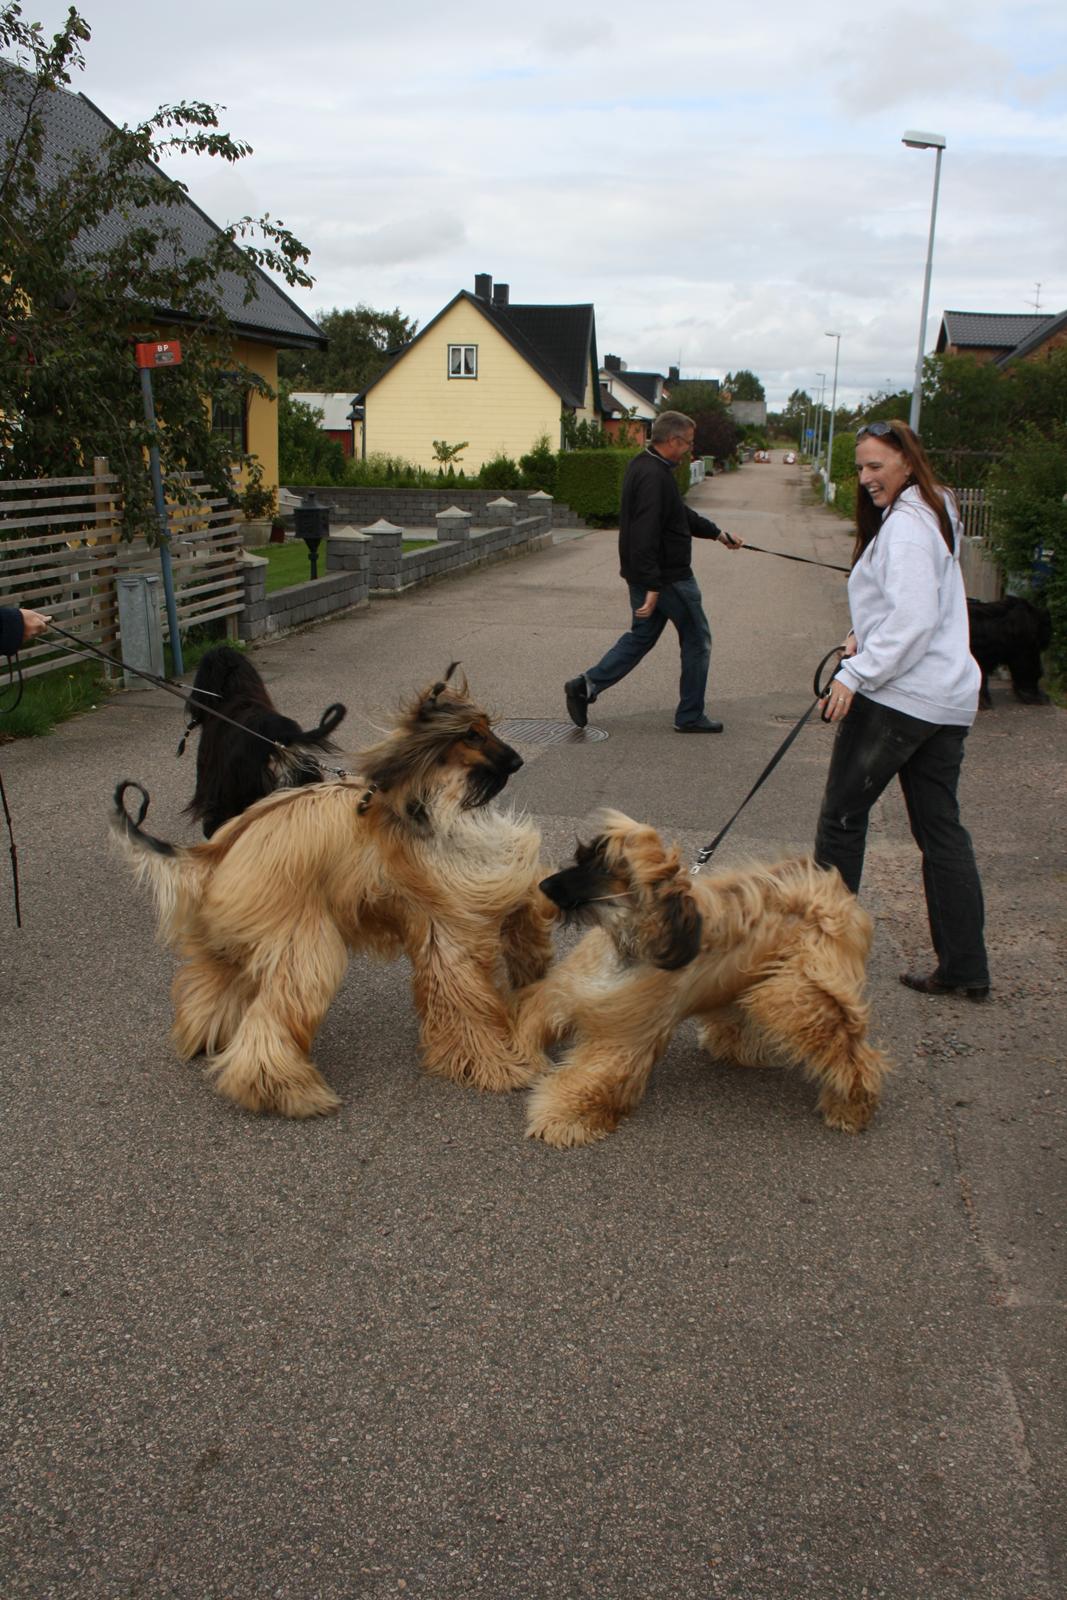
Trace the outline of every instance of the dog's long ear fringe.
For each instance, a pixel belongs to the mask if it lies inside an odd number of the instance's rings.
[[[678,970],[693,961],[699,952],[702,940],[702,918],[693,896],[686,886],[676,885],[664,891],[659,898],[660,922],[657,937],[649,951],[649,957],[655,966],[666,971]]]

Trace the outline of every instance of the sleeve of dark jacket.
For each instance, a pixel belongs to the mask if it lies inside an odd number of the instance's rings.
[[[693,510],[683,501],[684,508],[689,529],[692,536],[700,538],[717,540],[720,536],[722,530],[711,521]]]
[[[24,627],[21,611],[17,608],[0,607],[0,654],[11,656],[17,653],[23,641]]]

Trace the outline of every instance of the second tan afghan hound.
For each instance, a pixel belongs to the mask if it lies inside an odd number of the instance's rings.
[[[225,825],[206,844],[176,848],[141,829],[148,796],[135,820],[125,810],[123,782],[116,791],[112,825],[128,856],[155,893],[161,937],[182,959],[173,986],[175,1047],[184,1059],[204,1052],[217,1090],[247,1109],[303,1117],[334,1111],[340,1103],[309,1058],[310,1045],[345,972],[349,950],[410,958],[424,1064],[431,1072],[484,1089],[509,1089],[530,1081],[531,1071],[516,1047],[505,991],[541,977],[551,957],[551,908],[538,890],[540,835],[531,824],[488,806],[523,760],[492,732],[486,712],[470,700],[465,683],[449,685],[450,673],[407,705],[394,732],[358,758],[360,777],[276,792]]]
[[[684,1018],[698,1018],[701,1042],[711,1055],[753,1067],[783,1062],[798,1066],[821,1085],[819,1108],[828,1126],[850,1132],[862,1130],[874,1112],[888,1062],[866,1042],[868,1008],[862,993],[873,924],[838,875],[802,858],[706,878],[692,877],[652,828],[607,811],[591,844],[579,846],[574,864],[542,882],[541,888],[568,919],[594,925],[570,955],[516,999],[519,1036],[532,1060],[554,1040],[569,1039],[566,1056],[531,1091],[527,1133],[559,1147],[581,1145],[605,1136],[642,1100],[651,1070]]]

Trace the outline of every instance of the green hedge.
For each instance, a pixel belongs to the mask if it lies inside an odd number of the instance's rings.
[[[622,484],[626,469],[635,454],[632,450],[613,450],[580,450],[561,453],[558,457],[556,498],[570,506],[576,514],[586,519],[613,523],[618,517]]]
[[[627,467],[638,453],[630,449],[562,451],[557,458],[558,465],[555,497],[570,506],[576,514],[590,521],[613,525],[618,521],[622,485]],[[689,490],[690,461],[687,455],[676,467],[674,474],[683,497]]]

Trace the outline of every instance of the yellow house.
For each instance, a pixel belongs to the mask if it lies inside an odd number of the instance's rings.
[[[603,420],[593,304],[559,305],[511,304],[508,284],[494,284],[489,274],[478,274],[473,293],[463,290],[401,350],[355,402],[358,454],[387,454],[428,469],[438,464],[434,443],[467,444],[458,459],[471,472],[501,453],[517,459],[546,434],[554,450],[562,444],[562,415],[567,412],[577,420]]]

